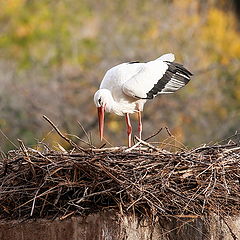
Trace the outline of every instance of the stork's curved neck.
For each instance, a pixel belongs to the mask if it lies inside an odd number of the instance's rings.
[[[116,105],[111,92],[107,89],[100,89],[95,93],[94,98],[94,100],[97,107],[105,106],[104,107],[107,112],[109,112],[113,111],[114,106]]]
[[[113,96],[110,90],[106,89],[99,89],[95,94],[94,99],[96,106],[99,107],[104,106],[106,112],[112,112],[118,115],[122,115],[125,113],[131,113],[135,112],[135,104],[133,101],[132,103],[127,101],[123,99],[121,99],[118,101],[114,100]]]
[[[103,99],[105,106],[106,113],[107,112],[114,112],[115,106],[116,108],[116,103],[113,98],[112,94],[109,90],[105,89],[102,89],[106,91],[104,92],[105,98],[103,95]]]

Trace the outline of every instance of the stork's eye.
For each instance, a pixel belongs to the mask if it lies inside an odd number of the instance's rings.
[[[101,105],[101,98],[99,98],[98,101],[99,105]]]

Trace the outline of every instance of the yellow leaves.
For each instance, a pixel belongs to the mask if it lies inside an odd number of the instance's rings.
[[[154,23],[150,24],[149,28],[147,30],[144,35],[148,40],[150,39],[154,40],[158,38],[160,33],[158,24],[156,22],[152,22]]]
[[[175,6],[179,9],[185,9],[189,7],[189,5],[195,3],[195,5],[198,5],[197,1],[189,0],[175,0],[174,2]]]
[[[174,3],[174,7],[173,11],[175,11],[176,15],[176,16],[179,20],[179,22],[174,23],[182,25],[182,22],[184,22],[184,25],[189,26],[190,23],[193,27],[196,23],[198,23],[200,19],[199,10],[198,12],[199,7],[199,3],[198,1],[188,0],[175,0]],[[185,31],[187,30],[186,28]]]
[[[208,13],[208,16],[205,25],[202,27],[200,36],[202,41],[203,41],[205,46],[210,49],[209,50],[210,55],[215,61],[219,61],[223,64],[227,64],[233,58],[240,57],[240,35],[236,29],[236,21],[232,13],[228,12],[224,12],[220,10],[215,8],[211,8]]]
[[[24,5],[26,1],[27,0],[0,0],[0,4],[1,12],[3,13],[8,14],[17,13],[15,12],[20,10],[18,9],[21,9]]]
[[[214,25],[215,27],[213,32],[217,34],[223,35],[222,30],[223,29],[228,30],[226,29],[230,28],[234,26],[234,20],[233,16],[229,13],[225,12],[225,14],[223,11],[216,8],[212,8],[209,12],[208,15],[208,19],[207,24],[208,22],[209,26],[213,26]]]
[[[19,18],[14,20],[16,21],[13,24],[13,25],[15,29],[15,36],[21,38],[36,34],[37,34],[38,38],[40,33],[41,34],[48,31],[50,28],[52,24],[50,22],[50,14],[49,9],[45,8],[42,8],[38,10],[38,12],[33,15],[26,15],[22,20],[22,16],[19,16]]]
[[[16,30],[16,36],[20,38],[23,38],[27,36],[32,33],[32,30],[30,26],[28,25],[21,25],[23,26],[19,26]]]
[[[235,75],[235,87],[234,96],[236,100],[236,101],[240,102],[240,93],[239,89],[240,83],[240,71],[239,73]]]
[[[84,64],[91,59],[91,63],[99,61],[97,50],[97,36],[99,27],[98,24],[99,21],[97,17],[92,18],[87,3],[83,2],[72,5],[67,1],[52,2],[47,0],[37,1],[15,0],[0,0],[0,20],[3,20],[0,25],[1,29],[0,36],[0,46],[3,50],[0,54],[4,55],[17,61],[20,67],[31,67],[33,62],[41,62],[48,63],[56,66],[60,60],[62,65],[64,59],[65,62],[75,62]],[[79,28],[85,21],[85,29]],[[17,54],[15,54],[15,49],[17,49]]]

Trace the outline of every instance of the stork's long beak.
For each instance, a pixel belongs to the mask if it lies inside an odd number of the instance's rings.
[[[101,142],[103,138],[104,122],[104,107],[103,106],[96,108],[98,109],[98,113],[99,127],[100,138]]]

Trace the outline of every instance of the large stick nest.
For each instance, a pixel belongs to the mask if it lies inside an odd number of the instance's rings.
[[[145,148],[141,150],[137,147],[131,150],[124,148],[78,150],[69,152],[45,151],[40,152],[22,145],[20,150],[12,151],[8,153],[7,157],[0,162],[0,218],[15,219],[33,217],[58,217],[62,219],[74,215],[85,215],[107,209],[116,209],[121,213],[132,212],[145,215],[184,216],[197,216],[210,212],[215,212],[222,215],[234,215],[239,213],[240,207],[240,160],[240,146],[232,143],[225,145],[205,146],[190,150],[173,153],[145,144]]]

